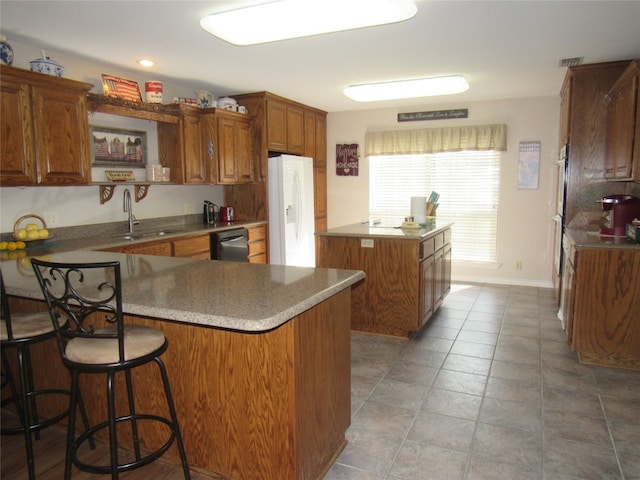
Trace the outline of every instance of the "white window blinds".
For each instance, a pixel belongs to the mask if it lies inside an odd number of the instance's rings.
[[[452,259],[461,261],[496,262],[497,212],[499,197],[500,165],[500,154],[496,151],[464,151],[421,155],[370,156],[370,217],[397,223],[410,213],[410,196],[428,196],[432,190],[441,194],[436,214],[438,221],[453,222],[452,235]]]

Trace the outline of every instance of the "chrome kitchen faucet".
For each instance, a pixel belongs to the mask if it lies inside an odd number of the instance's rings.
[[[134,225],[139,223],[133,214],[131,198],[130,191],[127,189],[125,189],[123,199],[123,211],[128,213],[128,233],[132,236],[134,233]]]

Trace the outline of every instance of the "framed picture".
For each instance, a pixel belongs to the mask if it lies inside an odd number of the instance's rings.
[[[142,102],[141,92],[137,82],[110,75],[102,74],[103,93],[108,97],[119,98],[135,102]]]
[[[146,131],[126,130],[107,127],[90,126],[90,137],[92,166],[98,166],[136,168],[144,168],[147,160],[147,144]]]

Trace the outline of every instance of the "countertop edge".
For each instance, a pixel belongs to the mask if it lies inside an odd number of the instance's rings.
[[[452,227],[452,221],[447,223],[437,224],[427,227],[414,230],[406,230],[396,227],[383,227],[365,224],[354,224],[338,227],[322,232],[316,232],[315,235],[321,237],[362,237],[379,238],[400,239],[418,241],[426,239]]]
[[[277,328],[301,313],[315,306],[339,292],[353,285],[366,277],[363,271],[354,271],[353,275],[313,295],[291,307],[284,309],[275,315],[258,321],[233,317],[201,313],[131,304],[123,304],[124,313],[194,325],[247,332],[265,332]]]
[[[630,250],[640,250],[640,243],[635,243],[631,240],[625,237],[601,236],[597,231],[593,231],[571,228],[566,228],[565,233],[573,243],[576,248],[585,248],[589,249],[594,248],[619,249]]]

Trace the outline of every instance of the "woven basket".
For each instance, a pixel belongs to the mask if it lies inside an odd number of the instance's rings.
[[[51,235],[45,239],[19,239],[16,233],[28,223],[36,223],[31,220],[37,220],[41,225],[40,229],[46,229],[47,227],[45,220],[41,217],[37,215],[33,214],[27,214],[17,219],[14,225],[13,238],[17,241],[21,241],[25,242],[29,246],[35,246],[39,245],[43,243],[47,240],[51,239]]]

